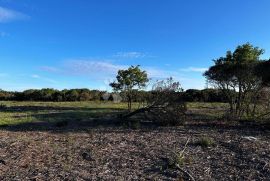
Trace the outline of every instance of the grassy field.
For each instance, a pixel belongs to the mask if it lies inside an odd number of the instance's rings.
[[[126,104],[122,103],[102,102],[21,102],[1,101],[2,108],[0,112],[0,126],[8,125],[12,125],[33,122],[56,122],[66,120],[66,121],[73,120],[79,120],[91,118],[96,118],[100,117],[105,116],[112,113],[118,112],[126,108]]]
[[[197,102],[187,103],[188,110],[192,115],[194,120],[195,119],[214,119],[223,117],[229,107],[229,105],[225,103],[209,103]]]
[[[124,111],[127,107],[126,103],[100,102],[24,102],[0,101],[1,108],[0,113],[0,126],[21,124],[25,123],[38,122],[47,122],[49,123],[63,121],[86,120],[92,118],[99,118],[111,116],[112,114],[117,112]],[[188,103],[188,108],[189,112],[193,117],[195,119],[209,119],[222,117],[226,108],[227,108],[227,104],[219,103]],[[136,107],[138,106],[136,103],[132,106]]]

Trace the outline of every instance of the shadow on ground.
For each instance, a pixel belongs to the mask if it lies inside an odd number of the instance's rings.
[[[38,106],[12,106],[0,110],[1,113],[7,113],[7,117],[3,116],[1,117],[17,120],[22,120],[22,123],[14,124],[9,124],[1,125],[0,129],[15,131],[67,131],[85,129],[91,127],[97,127],[102,126],[106,127],[108,126],[117,125],[119,121],[116,120],[119,114],[123,113],[126,110],[119,108],[97,108],[75,107],[68,107]],[[23,121],[25,119],[30,119],[26,121]]]
[[[74,107],[33,106],[15,106],[0,110],[3,113],[14,113],[13,117],[17,119],[22,119],[30,116],[34,121],[19,123],[20,124],[4,125],[0,126],[0,130],[17,131],[39,131],[62,132],[80,132],[91,129],[102,128],[117,128],[138,129],[142,131],[150,131],[157,130],[161,131],[163,128],[155,124],[140,119],[132,120],[123,120],[119,119],[119,115],[125,111],[124,109],[116,108],[96,108]],[[205,129],[222,131],[227,130],[231,130],[262,131],[270,129],[270,124],[260,124],[253,122],[227,122],[223,120],[219,120],[215,117],[209,116],[205,116],[198,114],[189,114],[189,120],[185,123],[184,127],[188,129],[199,130]],[[30,114],[25,115],[15,114],[18,113],[24,113],[26,112],[30,112]],[[174,131],[178,129],[177,127],[173,127],[169,130]],[[182,131],[183,126],[181,128]]]

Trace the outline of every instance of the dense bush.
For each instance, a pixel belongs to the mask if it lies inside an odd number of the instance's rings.
[[[215,89],[206,89],[202,90],[190,89],[186,91],[185,91],[182,96],[185,101],[192,102],[226,102],[228,101],[225,95],[221,90]]]

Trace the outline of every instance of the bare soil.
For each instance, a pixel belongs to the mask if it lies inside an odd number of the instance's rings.
[[[71,126],[47,130],[29,129],[24,125],[24,129],[17,129],[5,127],[0,130],[0,180],[120,180],[189,180],[188,172],[196,180],[270,180],[270,131],[257,126],[227,125],[223,124],[209,125],[196,124],[177,127],[156,127],[142,126],[136,129],[125,128],[120,126],[99,126],[84,128],[73,128],[72,123]],[[175,153],[181,153],[188,140],[190,140],[184,152],[185,160],[180,167],[182,170],[168,165],[168,159],[172,157]],[[204,137],[211,138],[216,143],[208,147],[200,146],[197,142]]]

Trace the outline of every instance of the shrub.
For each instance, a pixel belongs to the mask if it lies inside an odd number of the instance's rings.
[[[215,143],[213,139],[209,137],[203,137],[199,139],[196,143],[196,145],[198,145],[204,148],[207,148],[215,145]]]

